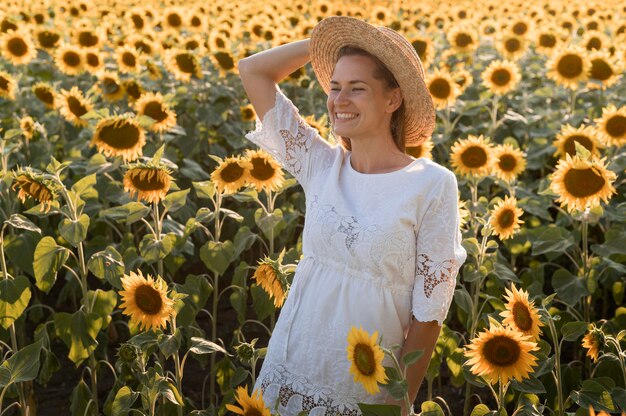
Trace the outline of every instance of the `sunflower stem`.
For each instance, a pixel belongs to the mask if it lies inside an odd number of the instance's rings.
[[[500,97],[498,94],[494,94],[493,99],[492,97],[491,119],[491,127],[489,131],[489,136],[493,138],[497,127],[497,117],[499,98]]]
[[[180,396],[183,397],[182,383],[183,373],[183,369],[181,366],[178,350],[174,354],[175,373],[176,379],[176,383]],[[177,328],[176,323],[176,317],[177,316],[173,315],[170,321],[171,325],[172,336],[176,335]],[[182,416],[183,412],[184,404],[178,407],[178,416]]]
[[[575,104],[577,92],[577,90],[571,88],[570,92],[569,109],[569,113],[567,117],[567,119],[571,118],[573,116],[575,109]]]
[[[583,276],[588,288],[590,283],[588,282],[589,276],[588,263],[589,265],[588,250],[588,220],[589,208],[586,208],[583,214],[581,223],[582,247],[582,260]],[[591,298],[592,294],[584,298],[584,317],[586,322],[590,322]]]
[[[401,374],[403,379],[406,380],[406,368],[401,368],[401,367],[394,353],[386,348],[382,348],[385,353],[391,358],[398,373]],[[408,416],[409,415],[414,415],[413,405],[410,403],[408,389],[404,396],[404,400]]]
[[[546,310],[547,315],[549,319],[547,319],[554,346],[555,356],[555,382],[557,389],[557,396],[559,409],[558,410],[558,415],[563,416],[564,412],[563,405],[562,385],[562,381],[560,359],[560,344],[555,326],[554,327],[554,322],[549,312]]]

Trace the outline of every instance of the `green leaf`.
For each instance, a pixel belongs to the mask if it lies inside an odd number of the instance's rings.
[[[59,231],[62,237],[70,244],[75,247],[86,239],[87,235],[88,228],[90,223],[90,217],[86,214],[82,214],[76,221],[65,218],[62,220],[59,226]]]
[[[18,136],[22,133],[22,130],[20,129],[8,129],[4,134],[3,140],[8,140]]]
[[[106,328],[111,320],[111,315],[114,310],[118,300],[116,291],[112,290],[106,291],[100,289],[94,290],[89,290],[87,294],[87,302],[91,307],[92,313],[98,315],[101,321],[99,325],[102,328]]]
[[[409,366],[416,362],[423,354],[423,350],[416,350],[406,354],[402,357],[402,361],[404,365],[405,366]]]
[[[121,254],[112,246],[107,246],[107,248],[103,251],[98,252],[92,255],[88,262],[88,268],[94,275],[100,279],[104,279],[115,288],[119,290],[123,289],[121,282],[121,278],[124,274],[125,270],[124,263]]]
[[[201,355],[206,354],[217,352],[221,352],[227,355],[231,355],[219,345],[215,343],[200,337],[191,337],[192,344],[189,350],[193,353]]]
[[[71,403],[70,408],[72,416],[95,416],[95,407],[93,404],[89,404],[89,402],[92,398],[91,392],[89,388],[82,378],[76,386],[72,392],[70,401]],[[88,413],[86,412],[90,409]]]
[[[88,199],[97,198],[98,194],[94,187],[96,183],[97,179],[96,174],[94,173],[83,178],[76,182],[71,188],[71,189],[79,198],[84,199]]]
[[[29,231],[35,232],[41,234],[41,229],[24,216],[19,214],[12,214],[9,219],[4,222],[18,229],[23,229]]]
[[[30,283],[27,277],[22,276],[18,276],[14,279],[4,278],[0,281],[0,324],[4,329],[8,329],[14,321],[20,317],[28,305],[31,297]]]
[[[139,396],[139,393],[132,391],[128,386],[124,386],[119,389],[115,396],[114,400],[111,407],[112,416],[123,416],[127,415],[129,411],[133,404]]]
[[[5,361],[0,365],[0,387],[35,379],[39,370],[39,357],[42,346],[42,341],[36,341],[34,343],[22,348]]]
[[[196,192],[197,197],[201,199],[212,199],[215,194],[215,186],[213,182],[209,181],[204,181],[200,182],[191,182]]]
[[[95,313],[87,313],[82,309],[72,314],[63,312],[59,312],[54,315],[54,322],[57,336],[59,336],[70,350],[68,357],[74,362],[77,368],[94,351],[97,345],[96,337],[101,328],[102,321],[99,315]]]
[[[455,290],[454,295],[454,300],[456,305],[462,310],[468,314],[472,313],[471,312],[473,302],[469,293],[462,285],[460,289]]]
[[[470,416],[484,416],[488,414],[489,414],[490,410],[485,404],[479,404],[474,407],[474,408],[471,413]]]
[[[421,415],[424,416],[445,416],[445,415],[441,407],[436,403],[432,401],[426,401],[422,403],[421,408]]]
[[[575,341],[587,331],[588,327],[588,322],[582,322],[578,321],[576,322],[571,322],[564,324],[561,328],[561,332],[565,341],[569,341],[571,342]]]
[[[277,228],[278,224],[283,220],[283,214],[281,209],[277,208],[271,213],[269,215],[265,213],[263,209],[259,207],[255,212],[254,218],[256,223],[263,233],[267,238],[272,238],[272,232],[274,237],[277,235],[279,230]]]
[[[182,309],[177,313],[176,317],[177,325],[185,327],[193,323],[197,314],[206,304],[213,290],[207,279],[203,276],[191,275],[187,275],[184,285],[175,284],[174,289],[179,293],[187,294],[187,298],[183,299],[184,305]]]
[[[235,249],[232,241],[228,240],[224,242],[209,241],[200,248],[200,258],[209,270],[221,275],[226,271],[228,267],[235,257]]]
[[[608,257],[617,254],[626,254],[626,231],[618,228],[609,228],[604,235],[604,244],[594,244],[590,247],[592,251],[600,256]]]
[[[161,395],[171,402],[179,405],[183,407],[184,403],[183,399],[178,390],[170,381],[163,379],[160,384],[160,389],[159,391]]]
[[[181,345],[181,333],[178,329],[174,335],[168,334],[160,334],[157,339],[158,339],[158,347],[165,357],[167,359],[177,353]]]
[[[167,235],[163,236],[161,240],[156,240],[154,234],[145,234],[139,245],[139,250],[142,257],[149,263],[155,262],[164,258],[170,253],[173,247],[175,239],[175,236]]]
[[[530,376],[532,377],[525,379],[521,383],[517,380],[513,379],[511,383],[511,386],[514,390],[527,393],[531,393],[542,394],[546,393],[545,387],[541,381],[535,377]]]
[[[587,160],[588,160],[591,155],[591,152],[578,142],[579,141],[574,140],[575,148],[576,155],[581,157],[582,159]]]
[[[166,196],[162,201],[164,207],[168,209],[169,212],[174,212],[185,206],[186,202],[187,195],[189,194],[190,189],[186,189],[181,191],[173,192]]]
[[[159,164],[160,161],[163,155],[164,151],[165,144],[163,144],[154,154],[151,161],[154,164]]]
[[[151,209],[140,202],[130,202],[124,205],[110,208],[100,211],[99,215],[119,222],[125,222],[129,225],[140,220],[150,213]]]
[[[362,403],[358,402],[357,404],[361,411],[363,416],[401,416],[401,407],[397,405],[392,405],[370,404]]]
[[[557,253],[561,254],[574,245],[575,243],[571,232],[565,228],[552,225],[548,226],[543,226],[528,230],[528,235],[532,245],[532,256],[551,253]]]
[[[235,252],[234,257],[239,258],[242,253],[250,248],[254,243],[258,237],[255,233],[252,232],[248,226],[239,227],[233,241],[234,241]]]
[[[35,250],[33,266],[36,282],[36,286],[41,290],[47,293],[52,287],[56,280],[58,270],[64,265],[69,256],[69,250],[61,246],[57,245],[55,241],[52,237],[46,236],[41,239],[37,245]]]
[[[582,297],[588,295],[588,292],[584,277],[574,275],[568,271],[563,269],[559,269],[552,275],[552,285],[560,299],[571,306],[575,306]]]

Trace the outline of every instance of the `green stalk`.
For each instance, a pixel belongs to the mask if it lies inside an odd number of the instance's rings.
[[[160,219],[158,202],[153,202],[153,214],[155,227],[154,232],[155,230],[155,241],[161,241],[161,235],[162,225]],[[164,278],[164,269],[163,260],[164,259],[160,258],[157,263],[158,271],[158,275],[162,278]]]
[[[217,337],[217,315],[219,296],[219,277],[218,273],[214,273],[213,285],[214,287],[213,292],[212,317],[211,336],[211,340],[215,341]],[[216,194],[215,213],[214,221],[215,229],[214,237],[216,242],[220,240],[221,230],[219,218],[222,199],[222,195],[219,192]],[[210,375],[209,403],[212,403],[213,396],[215,392],[215,377]],[[215,354],[211,354],[210,363],[210,371],[215,371],[215,361],[216,359]]]
[[[177,350],[174,355],[175,370],[176,382],[179,393],[183,398],[182,384],[183,370],[181,367],[180,358]],[[170,321],[171,323],[172,335],[175,336],[176,334],[176,318],[177,317],[173,316]],[[178,408],[178,416],[182,416],[183,412],[184,404]]]
[[[402,374],[402,378],[406,380],[406,368],[402,370],[398,361],[393,352],[387,349],[383,348],[383,351],[387,353],[387,355],[391,358],[393,362],[395,367],[399,374]],[[408,391],[404,394],[404,400],[408,416],[415,414],[411,403],[409,398]]]
[[[493,138],[494,135],[496,130],[497,124],[497,114],[498,110],[499,96],[498,94],[494,94],[492,101],[491,116],[491,127],[489,131],[490,132],[489,136]]]
[[[553,373],[557,389],[557,396],[559,408],[558,412],[559,416],[564,416],[564,404],[562,390],[562,380],[560,360],[560,349],[561,345],[558,339],[557,332],[552,319],[548,312],[549,319],[547,319],[549,326],[554,345],[555,353],[555,370],[557,374]]]
[[[582,225],[581,235],[582,233],[582,255],[583,277],[585,278],[585,282],[588,284],[589,273],[588,266],[588,227],[587,214],[589,210],[588,207],[583,215],[582,222],[581,227]],[[591,305],[591,301],[592,293],[584,298],[584,316],[586,322],[590,322]]]

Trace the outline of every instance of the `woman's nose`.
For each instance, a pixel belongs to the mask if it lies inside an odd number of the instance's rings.
[[[341,91],[337,93],[334,99],[334,101],[335,105],[344,104],[348,102],[349,100],[348,101],[346,90],[341,90]]]

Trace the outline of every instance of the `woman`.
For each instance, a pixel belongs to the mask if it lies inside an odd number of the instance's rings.
[[[290,292],[275,327],[255,388],[262,390],[265,403],[283,415],[296,415],[304,409],[312,416],[336,413],[359,416],[357,402],[402,405],[402,414],[409,413],[402,402],[396,402],[383,390],[371,396],[353,379],[346,353],[348,333],[352,327],[361,327],[369,333],[379,331],[384,346],[403,345],[396,357],[421,348],[425,354],[407,370],[410,401],[414,401],[454,293],[456,273],[467,256],[460,240],[457,179],[452,172],[426,158],[415,159],[404,152],[406,144],[418,145],[433,133],[435,115],[432,101],[424,83],[424,72],[416,52],[404,37],[391,30],[347,17],[328,17],[316,25],[310,38],[270,49],[238,61],[238,70],[245,90],[258,115],[256,130],[245,136],[275,157],[301,184],[307,197],[302,254]],[[334,134],[340,138],[340,145],[331,145],[303,120],[294,104],[277,88],[277,83],[310,60],[322,88],[328,93],[327,108]],[[387,356],[382,365],[392,365]]]

